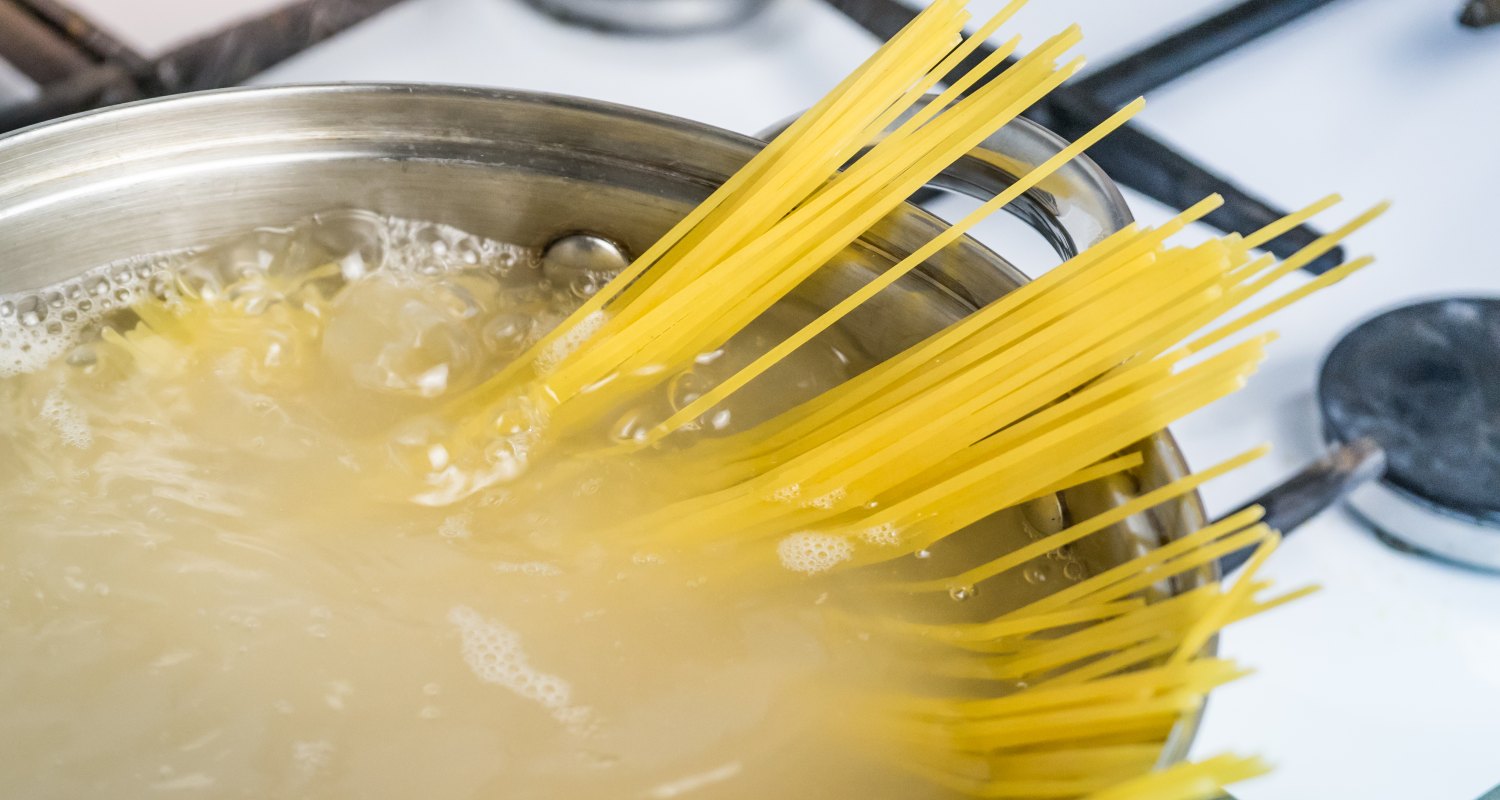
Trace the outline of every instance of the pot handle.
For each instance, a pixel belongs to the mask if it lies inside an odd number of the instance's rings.
[[[1386,454],[1372,438],[1362,438],[1350,442],[1335,445],[1322,457],[1282,482],[1224,516],[1229,516],[1252,506],[1260,506],[1265,510],[1264,523],[1286,536],[1322,511],[1334,505],[1364,483],[1379,479],[1386,470]],[[1244,564],[1255,550],[1251,547],[1224,556],[1219,562],[1221,573],[1226,577]]]

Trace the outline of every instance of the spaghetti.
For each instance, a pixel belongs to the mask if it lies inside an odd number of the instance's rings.
[[[674,470],[709,476],[697,495],[621,523],[610,535],[670,548],[714,537],[732,571],[761,576],[778,542],[786,566],[811,574],[877,567],[921,552],[1001,509],[1129,467],[1133,443],[1240,387],[1262,358],[1267,336],[1208,351],[1282,308],[1365,267],[1365,257],[1247,311],[1237,311],[1384,211],[1374,207],[1280,264],[1251,251],[1338,201],[1330,196],[1249,236],[1225,236],[1193,246],[1171,245],[1172,236],[1219,205],[1211,197],[1159,227],[1130,226],[952,326],[818,397],[749,431],[663,454]],[[937,174],[1078,69],[1079,60],[1062,61],[1079,34],[1070,28],[1002,71],[1015,41],[920,108],[921,96],[1018,9],[1014,2],[966,39],[961,3],[939,0],[561,326],[454,411],[472,415],[505,395],[530,399],[560,438],[714,350],[784,297]],[[853,725],[862,737],[879,730],[906,764],[942,787],[976,797],[1205,798],[1264,767],[1252,760],[1222,757],[1152,772],[1167,732],[1213,688],[1241,674],[1231,665],[1199,655],[1221,626],[1291,599],[1258,600],[1254,574],[1278,540],[1253,508],[998,618],[970,623],[911,623],[854,616],[847,623],[935,645],[930,668],[958,679],[968,692],[948,697],[878,698]],[[705,425],[722,403],[1124,123],[1142,108],[1137,100],[1028,173],[1003,192],[746,365],[634,436],[617,454],[663,445]],[[1257,450],[946,578],[892,579],[887,592],[970,594],[987,581],[1106,529],[1256,458]],[[1256,554],[1238,583],[1153,599],[1152,587],[1251,545]],[[1029,688],[994,698],[998,684]]]
[[[322,552],[328,538],[384,564],[438,583],[491,586],[499,574],[559,579],[551,618],[575,627],[625,608],[636,624],[608,622],[611,647],[637,646],[632,679],[595,695],[607,712],[576,701],[571,685],[520,650],[521,633],[471,608],[413,595],[393,618],[366,620],[402,649],[390,657],[412,676],[433,668],[419,619],[456,626],[471,680],[511,692],[509,709],[543,714],[567,743],[610,715],[629,722],[662,710],[636,697],[641,684],[677,691],[665,641],[690,652],[718,633],[711,652],[764,683],[766,696],[817,672],[784,647],[741,664],[740,609],[774,606],[772,631],[792,631],[825,646],[838,713],[816,714],[794,702],[777,705],[783,725],[744,752],[801,736],[810,716],[832,734],[808,760],[814,767],[854,742],[937,797],[1203,800],[1265,767],[1232,755],[1161,767],[1165,742],[1182,719],[1243,670],[1206,652],[1219,629],[1307,593],[1272,594],[1257,573],[1279,540],[1255,508],[1243,511],[1048,592],[1026,590],[993,604],[1040,563],[1107,539],[1132,521],[1263,455],[1258,448],[1080,519],[1062,513],[1024,542],[995,543],[977,526],[1053,496],[1138,475],[1146,461],[1142,440],[1241,387],[1274,337],[1244,333],[1271,314],[1366,267],[1365,257],[1279,295],[1282,280],[1381,214],[1373,207],[1280,263],[1254,250],[1338,202],[1329,196],[1259,231],[1181,245],[1177,235],[1220,204],[1211,196],[1159,226],[1128,225],[1041,276],[821,393],[808,392],[749,425],[715,430],[736,401],[776,394],[775,373],[994,213],[1045,185],[1058,171],[1142,110],[1134,101],[866,283],[750,352],[737,348],[714,381],[677,392],[672,387],[757,327],[922,186],[1081,68],[1070,27],[1006,66],[1015,38],[936,96],[928,93],[1023,5],[1015,0],[965,38],[965,2],[938,0],[614,278],[534,339],[510,330],[564,314],[538,286],[469,274],[348,275],[332,262],[255,273],[228,287],[195,283],[191,253],[167,290],[129,305],[131,329],[105,328],[89,349],[112,408],[147,408],[113,438],[142,444],[128,457],[106,452],[96,470],[140,462],[164,475],[159,491],[196,502],[187,514],[217,513],[193,479],[221,462],[211,446],[192,467],[154,419],[199,407],[250,405],[239,427],[271,426],[246,446],[274,450],[290,477],[265,472],[258,514],[307,506],[295,524],[265,523],[278,547]],[[456,701],[460,724],[534,756],[537,786],[572,781],[615,797],[609,773],[579,773],[552,737],[483,728],[482,707]],[[518,534],[500,546],[553,559],[489,562],[422,547],[407,531],[447,513],[437,527],[446,544],[476,539],[477,519]],[[661,768],[684,726],[652,723],[653,738],[615,730],[611,746],[642,756],[621,769]],[[1234,584],[1180,589],[1224,555],[1252,547],[1255,554]],[[541,651],[610,686],[593,641]],[[371,356],[386,325],[414,306],[427,328]],[[469,340],[515,345],[501,368],[453,356]],[[771,705],[728,682],[715,697],[754,721]],[[42,374],[4,396],[63,412]],[[414,413],[387,438],[355,436],[426,402],[440,403],[436,420]],[[233,570],[226,555],[213,580],[263,590],[261,570]],[[261,553],[233,531],[186,545]],[[54,513],[43,509],[27,529],[46,551]],[[361,578],[341,600],[363,621],[368,600]],[[343,711],[347,693],[338,680],[313,707]],[[532,589],[514,584],[495,593],[532,612]],[[667,606],[696,623],[658,631],[656,613]],[[601,436],[624,408],[642,409],[624,434]],[[684,695],[672,706],[720,717],[713,705]],[[629,584],[633,571],[659,568],[671,578]],[[837,775],[875,782],[854,761]],[[615,505],[592,499],[608,476]],[[363,526],[397,532],[370,545]],[[201,557],[173,576],[209,571]],[[368,403],[371,388],[401,397]],[[240,518],[225,512],[194,531]],[[267,573],[302,562],[278,557]],[[463,393],[440,400],[451,378]]]

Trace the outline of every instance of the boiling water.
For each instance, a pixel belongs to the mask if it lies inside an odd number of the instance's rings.
[[[712,798],[932,797],[934,791],[889,763],[890,752],[849,732],[848,712],[873,693],[912,690],[913,655],[823,612],[860,591],[857,580],[813,581],[787,571],[763,592],[684,552],[654,552],[594,536],[627,509],[646,510],[684,491],[629,459],[548,469],[559,457],[532,455],[503,480],[452,502],[418,502],[402,490],[444,464],[442,405],[515,357],[608,277],[541,263],[536,253],[435,225],[340,211],[285,230],[261,230],[211,249],[120,263],[41,292],[0,299],[0,775],[7,797]],[[696,437],[740,428],[834,385],[866,362],[852,341],[824,336],[706,421]],[[625,436],[700,392],[807,317],[792,305],[609,420],[597,444]],[[765,560],[813,572],[838,562],[844,544],[786,539]],[[137,329],[148,305],[182,308],[204,298],[220,310],[181,324]],[[1078,576],[1049,560],[1053,584]],[[953,570],[955,554],[938,553],[933,569]]]

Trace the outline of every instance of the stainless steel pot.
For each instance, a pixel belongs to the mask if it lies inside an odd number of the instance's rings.
[[[443,222],[501,240],[539,247],[570,232],[594,231],[639,252],[750,157],[760,141],[676,118],[596,102],[536,94],[444,87],[339,85],[223,91],[128,105],[27,129],[0,140],[0,292],[9,293],[50,285],[96,265],[133,255],[198,245],[260,225],[280,225],[329,208],[355,207]],[[846,329],[874,358],[886,357],[1028,280],[1002,257],[964,238],[845,321]],[[1091,162],[1080,158],[1012,207],[1065,257],[1108,234],[1131,219],[1117,189]],[[911,205],[892,215],[806,286],[803,299],[825,307],[940,232],[941,221]],[[1062,140],[1023,119],[995,136],[946,182],[982,194],[1057,152]],[[1198,496],[1188,495],[1093,538],[1080,557],[1098,569],[1202,527],[1205,516]],[[1061,500],[1074,514],[1088,515],[1185,474],[1187,465],[1165,430],[1144,442],[1147,464],[1134,475],[1068,492]],[[1169,761],[1182,758],[1196,728],[1197,716],[1183,719],[1165,751]],[[1207,568],[1162,589],[1178,592],[1217,577]]]

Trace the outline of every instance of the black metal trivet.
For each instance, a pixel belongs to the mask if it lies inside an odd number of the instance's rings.
[[[1247,0],[1053,91],[1022,115],[1071,140],[1086,133],[1125,103],[1329,3],[1334,0]],[[1132,124],[1127,124],[1090,149],[1089,154],[1112,179],[1180,211],[1214,193],[1221,195],[1226,203],[1203,220],[1223,232],[1251,233],[1284,216],[1284,212],[1182,154]],[[914,18],[915,11],[898,0],[824,0],[873,34],[887,40]],[[1283,259],[1310,243],[1321,234],[1302,225],[1268,244],[1267,249]],[[1344,261],[1342,248],[1336,248],[1308,265],[1307,270],[1319,275]],[[994,52],[983,45],[949,75],[956,80]]]
[[[155,60],[145,58],[57,0],[0,0],[0,56],[42,88],[37,100],[0,108],[0,133],[61,116],[132,100],[235,85],[395,4],[400,0],[304,0],[178,47]]]

